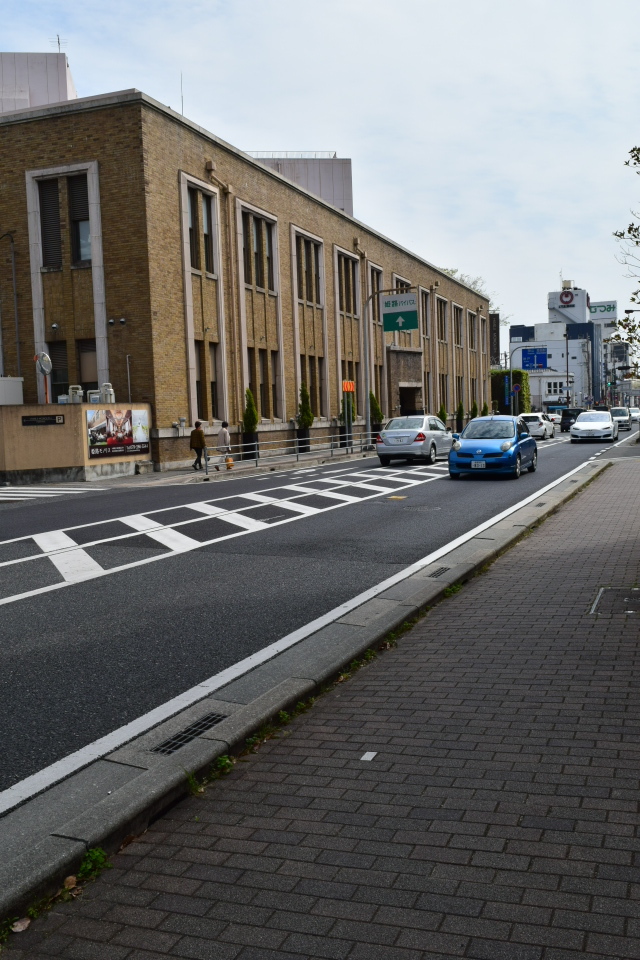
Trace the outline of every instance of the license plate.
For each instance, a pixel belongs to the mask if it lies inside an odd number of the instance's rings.
[[[471,468],[474,469],[483,469],[487,466],[486,465],[484,461],[472,461],[471,464]]]
[[[394,443],[398,444],[402,444],[407,442],[408,438],[400,437],[393,437],[395,438],[391,438],[391,442]]]

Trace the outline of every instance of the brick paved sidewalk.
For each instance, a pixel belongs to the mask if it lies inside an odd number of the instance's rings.
[[[601,586],[635,584],[640,568],[640,463],[619,463],[458,594],[435,608],[391,651],[335,689],[286,729],[290,735],[271,741],[199,797],[181,803],[114,859],[114,866],[75,903],[61,905],[10,943],[6,959],[55,957],[136,960],[175,957],[221,960],[343,960],[412,960],[463,957],[485,960],[547,960],[640,958],[639,770],[640,682],[639,615],[588,613]],[[370,763],[361,759],[367,750],[377,752]]]

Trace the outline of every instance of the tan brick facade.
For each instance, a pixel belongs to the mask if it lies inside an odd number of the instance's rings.
[[[129,360],[132,400],[152,403],[155,439],[154,458],[163,462],[184,459],[186,444],[171,425],[183,416],[190,425],[198,414],[211,423],[226,417],[234,428],[241,419],[246,387],[254,391],[264,432],[289,431],[297,409],[301,381],[309,386],[317,428],[326,430],[340,411],[342,378],[357,379],[358,414],[364,414],[363,312],[369,293],[405,281],[420,290],[421,330],[383,335],[375,304],[369,308],[371,385],[386,416],[424,406],[435,413],[443,402],[450,415],[461,398],[466,411],[489,400],[488,301],[471,289],[135,90],[0,117],[0,232],[15,231],[21,354],[26,403],[39,397],[33,355],[41,321],[45,347],[54,352],[65,343],[69,383],[80,383],[80,354],[99,334],[100,311],[105,311],[109,377],[119,401],[127,399],[127,356]],[[90,211],[92,252],[101,245],[104,270],[103,306],[94,261],[73,265],[68,179],[81,164],[96,164],[99,187],[99,216]],[[38,179],[58,179],[62,265],[33,270],[41,229],[25,184],[28,174]],[[9,245],[0,250],[0,311],[5,375],[17,375]]]

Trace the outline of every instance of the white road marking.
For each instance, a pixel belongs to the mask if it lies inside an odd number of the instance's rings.
[[[34,541],[48,557],[67,583],[78,583],[104,573],[104,569],[69,537],[60,530],[32,536]]]
[[[205,514],[208,516],[220,516],[218,515],[228,512],[221,508],[209,503],[203,502],[201,503],[186,504],[184,506],[197,512]]]
[[[266,529],[273,525],[255,519],[244,514],[228,512],[220,515],[220,519],[224,521],[237,526],[249,532]]]
[[[374,759],[377,754],[377,752],[368,751],[359,759],[362,761],[370,761]]]
[[[24,500],[47,499],[59,496],[80,494],[106,490],[109,488],[91,486],[83,487],[49,487],[42,489],[36,486],[28,486],[24,487],[14,487],[0,488],[0,502],[7,502]]]
[[[334,622],[361,605],[449,553],[520,509],[536,500],[587,466],[583,463],[522,500],[390,577],[232,666],[218,673],[138,718],[21,781],[0,793],[0,814],[13,808],[114,750],[214,692],[315,633],[326,625]],[[110,569],[106,575],[116,572]]]

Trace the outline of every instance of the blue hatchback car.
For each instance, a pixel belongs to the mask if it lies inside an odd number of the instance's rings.
[[[535,440],[530,434],[526,424],[520,417],[497,415],[493,416],[474,418],[460,434],[453,434],[453,443],[449,456],[449,475],[451,479],[458,479],[463,474],[479,473],[506,474],[517,480],[524,468],[534,473],[537,466],[537,445]]]

